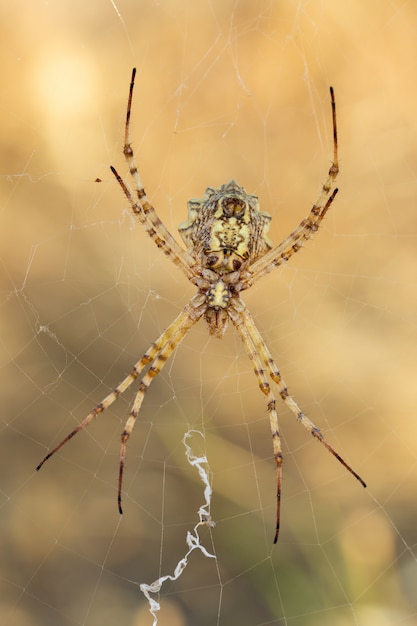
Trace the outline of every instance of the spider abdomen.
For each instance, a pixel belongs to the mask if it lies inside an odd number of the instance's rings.
[[[267,213],[260,211],[258,200],[256,196],[246,193],[245,189],[239,185],[233,179],[216,189],[209,187],[201,199],[193,199],[188,202],[188,219],[179,225],[179,231],[187,247],[187,251],[204,267],[208,268],[221,275],[240,270],[244,264],[247,265],[272,248],[272,244],[266,236],[271,218]]]

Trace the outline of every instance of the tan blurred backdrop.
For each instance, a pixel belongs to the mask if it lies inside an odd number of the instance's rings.
[[[160,626],[222,624],[373,625],[416,624],[416,508],[417,466],[416,388],[417,8],[413,2],[387,1],[163,1],[2,1],[1,8],[1,173],[1,493],[0,623],[10,626],[153,624],[138,584],[171,572],[185,551],[184,535],[197,521],[196,512],[202,501],[201,483],[185,461],[181,438],[188,427],[202,429],[213,478],[213,532],[201,531],[206,546],[217,553],[217,563],[194,553],[183,577],[163,590]],[[128,85],[132,66],[139,68],[132,117],[133,142],[145,186],[162,219],[173,232],[185,216],[187,200],[232,178],[260,197],[261,207],[272,215],[271,239],[278,244],[308,212],[325,178],[332,154],[329,84],[334,86],[337,102],[341,168],[338,196],[321,232],[288,266],[264,279],[245,297],[295,398],[369,485],[366,492],[279,406],[285,458],[280,542],[273,550],[275,472],[265,403],[239,341],[232,329],[222,342],[208,338],[204,325],[195,328],[149,391],[128,449],[123,518],[118,517],[116,502],[119,438],[133,396],[129,392],[36,473],[37,462],[120,380],[194,292],[176,268],[160,254],[131,217],[127,203],[108,169],[111,163],[126,175],[121,149]]]

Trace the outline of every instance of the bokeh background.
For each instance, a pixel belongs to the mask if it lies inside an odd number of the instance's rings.
[[[202,542],[218,556],[216,562],[195,552],[183,577],[162,589],[159,625],[290,624],[294,626],[417,625],[416,501],[417,473],[416,380],[417,152],[417,7],[413,1],[201,0],[1,1],[0,179],[1,239],[0,623],[9,626],[146,625],[153,623],[138,585],[171,572],[185,552],[185,533],[197,523],[196,511],[203,502],[201,482],[186,461],[181,439],[188,428],[198,428],[205,436],[194,444],[209,460],[214,493],[211,512],[217,527],[201,530]],[[273,548],[275,476],[266,406],[240,342],[232,329],[222,342],[209,338],[203,324],[195,328],[149,391],[128,449],[123,518],[116,507],[119,437],[134,393],[128,393],[36,473],[34,467],[120,380],[194,292],[177,269],[155,249],[130,214],[127,203],[109,171],[109,163],[126,173],[121,150],[128,85],[132,66],[138,66],[132,130],[139,166],[149,195],[171,231],[185,218],[187,200],[232,178],[260,197],[262,209],[272,214],[271,238],[278,243],[307,213],[325,179],[332,154],[329,84],[334,86],[337,100],[341,165],[340,192],[320,233],[288,266],[267,277],[244,296],[297,401],[369,485],[366,491],[280,407],[285,460],[280,543]]]

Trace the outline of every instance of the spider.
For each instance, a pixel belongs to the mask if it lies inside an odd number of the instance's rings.
[[[318,198],[308,215],[286,239],[274,247],[267,235],[271,219],[269,214],[260,210],[257,196],[249,194],[233,179],[217,188],[209,187],[201,199],[191,199],[188,203],[188,219],[180,224],[178,228],[186,247],[181,247],[161,221],[146,194],[136,164],[135,156],[130,141],[130,124],[132,101],[136,71],[135,67],[132,72],[127,107],[123,153],[134,185],[133,193],[112,165],[111,170],[128,200],[132,210],[151,239],[181,270],[198,291],[171,324],[148,349],[121,383],[99,403],[92,410],[37,466],[37,470],[63,446],[130,387],[149,364],[149,368],[142,378],[122,434],[118,486],[118,510],[122,514],[122,485],[127,443],[135,425],[145,394],[152,381],[160,372],[170,356],[198,320],[204,318],[210,334],[219,339],[223,337],[230,320],[237,330],[253,366],[260,389],[266,398],[277,472],[276,521],[274,544],[278,539],[280,526],[281,480],[283,458],[275,399],[268,377],[276,384],[280,397],[301,424],[366,488],[365,482],[329,444],[321,431],[304,413],[290,394],[265,342],[240,294],[273,270],[288,261],[319,228],[338,191],[334,184],[339,171],[335,97],[333,87],[330,91],[333,129],[333,160]]]

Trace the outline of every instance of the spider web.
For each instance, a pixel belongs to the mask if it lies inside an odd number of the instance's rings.
[[[416,220],[416,14],[411,2],[348,3],[292,1],[174,2],[76,2],[44,3],[37,0],[27,3],[3,2],[1,201],[1,363],[2,367],[0,623],[9,626],[199,624],[377,626],[417,624],[415,499],[417,467],[416,398]],[[112,163],[125,175],[121,146],[129,75],[134,64],[139,69],[131,124],[135,150],[147,192],[172,233],[184,218],[187,200],[232,178],[260,197],[261,207],[272,214],[271,239],[278,244],[307,214],[325,177],[332,153],[329,84],[335,86],[341,155],[340,192],[319,235],[283,269],[268,276],[244,296],[297,402],[369,485],[365,491],[278,405],[284,453],[281,531],[278,544],[273,548],[276,482],[266,405],[238,337],[231,328],[221,342],[209,337],[203,323],[196,326],[149,389],[129,445],[124,486],[124,516],[117,514],[117,477],[120,434],[135,390],[131,389],[37,472],[33,469],[49,449],[61,440],[119,381],[195,292],[175,267],[156,250],[131,215],[108,167]]]

